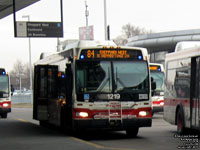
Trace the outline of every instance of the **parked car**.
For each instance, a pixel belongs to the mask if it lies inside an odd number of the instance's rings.
[[[32,91],[30,90],[26,90],[28,91],[24,91],[23,95],[31,95]]]

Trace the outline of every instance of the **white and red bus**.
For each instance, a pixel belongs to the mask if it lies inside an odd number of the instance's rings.
[[[191,129],[195,129],[200,131],[200,47],[194,46],[193,48],[181,49],[175,51],[166,55],[166,65],[165,69],[166,73],[165,79],[166,81],[164,101],[164,119],[168,122],[172,124],[177,125],[177,129],[178,133],[183,134],[186,130]]]
[[[151,94],[151,86],[149,66],[147,50],[143,48],[122,47],[118,47],[111,41],[100,42],[96,41],[80,41],[70,45],[60,52],[44,57],[42,55],[41,60],[35,63],[34,80],[34,101],[33,118],[40,121],[40,125],[45,125],[50,124],[61,127],[65,129],[72,129],[76,130],[93,129],[124,130],[126,131],[127,135],[136,136],[140,127],[151,127],[152,121]]]
[[[156,83],[156,88],[153,93],[152,100],[152,112],[154,113],[159,112],[163,112],[164,100],[164,77],[165,77],[164,73],[164,69],[163,64],[155,63],[150,63],[150,71],[151,77],[152,77],[154,82]]]
[[[9,77],[4,68],[0,68],[0,116],[3,118],[7,118],[7,113],[11,112],[11,96],[10,87],[11,89],[9,82]]]

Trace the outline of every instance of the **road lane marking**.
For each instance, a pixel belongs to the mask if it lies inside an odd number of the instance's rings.
[[[75,140],[86,144],[92,146],[96,148],[102,149],[115,150],[135,150],[137,149],[127,148],[121,148],[107,147],[100,145],[90,142],[74,137],[70,137]],[[32,123],[28,121],[20,118],[16,119],[13,120],[17,120],[25,123]]]
[[[93,146],[97,148],[105,148],[105,147],[97,144],[86,141],[75,137],[70,137],[73,139],[80,142],[84,143],[88,145]]]
[[[19,119],[13,119],[15,120],[22,121],[20,122],[31,123],[28,121],[23,119],[17,118]]]
[[[115,150],[135,150],[137,149],[129,148],[121,148],[107,147],[100,145],[90,142],[74,137],[70,137],[75,140],[86,144],[92,146],[96,148],[102,149]]]

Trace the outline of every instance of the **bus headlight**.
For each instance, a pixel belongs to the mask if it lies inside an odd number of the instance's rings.
[[[160,106],[164,106],[164,102],[162,102],[161,101]]]
[[[76,116],[79,117],[83,117],[84,118],[88,117],[88,113],[86,112],[76,112]]]
[[[149,113],[145,111],[140,111],[139,114],[139,116],[144,117],[148,115],[149,115]]]
[[[8,103],[4,103],[3,106],[4,107],[9,107],[9,104]]]

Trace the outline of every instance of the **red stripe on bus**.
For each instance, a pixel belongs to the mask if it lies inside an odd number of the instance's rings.
[[[152,104],[159,104],[165,101],[163,100],[159,100],[161,101],[152,101]]]
[[[188,107],[190,107],[190,99],[165,99],[164,102],[166,106],[178,106],[176,105],[181,103],[183,106]],[[192,108],[198,108],[199,107],[198,104],[198,100],[197,99],[193,99],[192,102]]]
[[[178,104],[182,104],[183,106],[188,107],[190,106],[190,99],[165,99],[164,101],[164,105],[167,106],[177,106]]]

